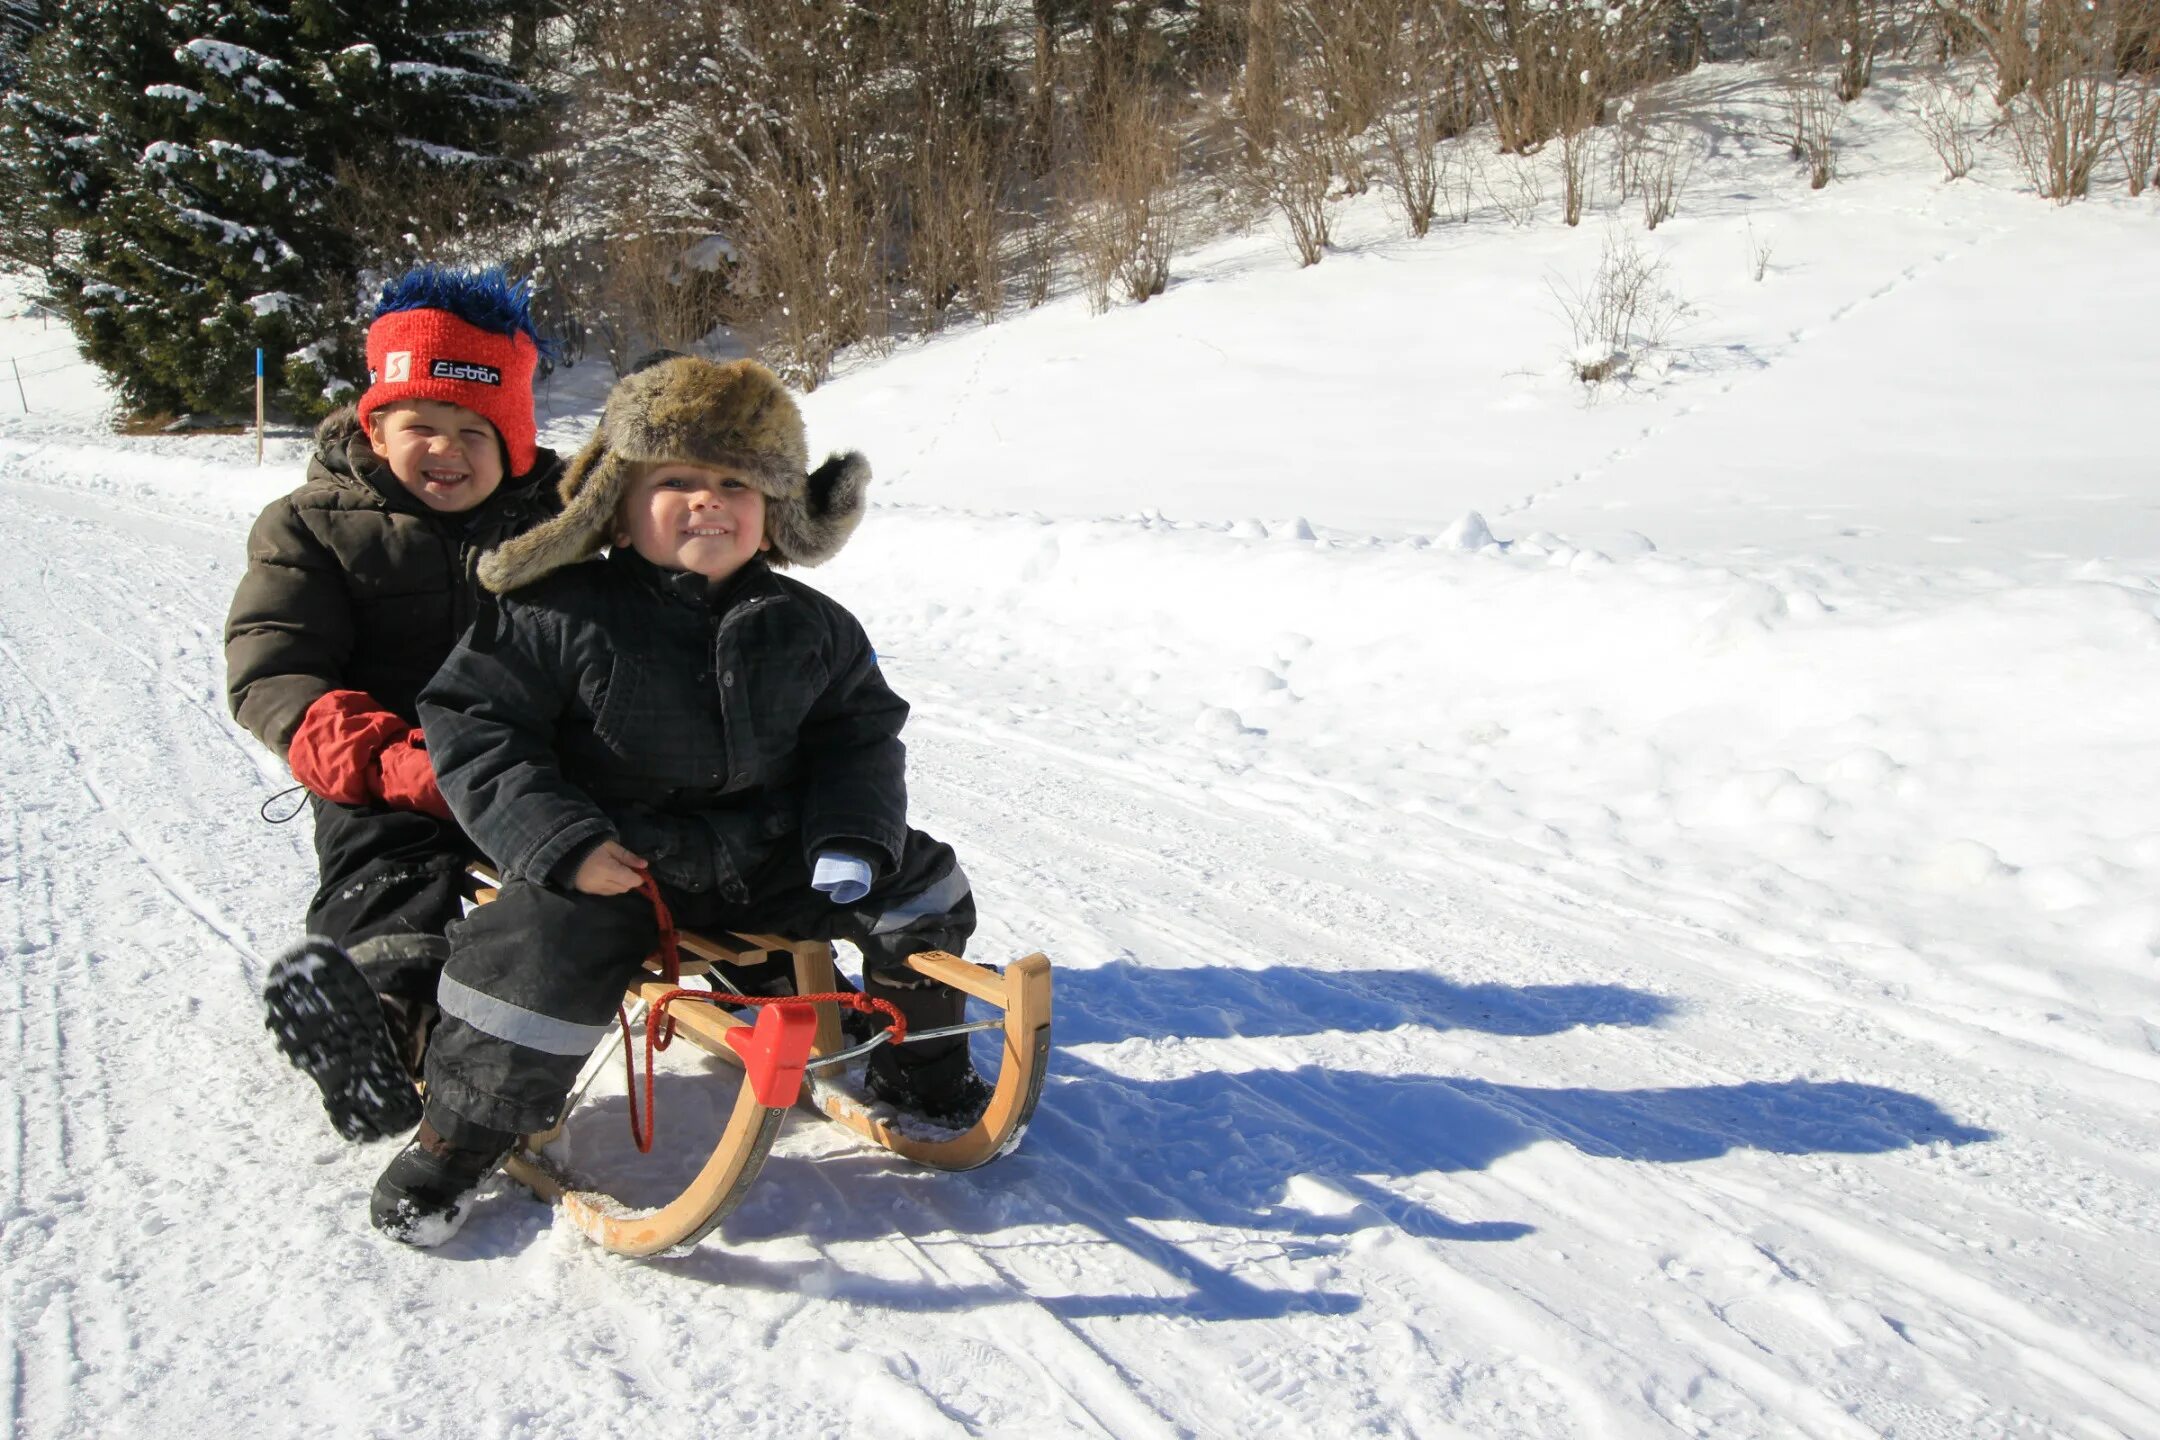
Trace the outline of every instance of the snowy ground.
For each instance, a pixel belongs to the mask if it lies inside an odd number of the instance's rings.
[[[286,774],[225,717],[219,633],[252,512],[297,479],[300,444],[116,438],[81,367],[29,375],[30,414],[0,418],[0,1186],[0,1410],[15,1435],[762,1435],[2154,1437],[2160,1420],[2160,477],[2150,410],[2160,386],[2160,205],[2109,196],[2062,211],[2031,198],[2000,160],[1952,187],[1879,91],[1848,112],[1842,180],[1814,194],[1785,157],[1747,72],[1714,71],[1674,104],[1703,152],[1678,216],[1646,240],[1697,314],[1670,354],[1586,404],[1549,285],[1594,267],[1605,222],[1514,230],[1490,207],[1413,244],[1374,198],[1344,214],[1341,251],[1301,273],[1277,236],[1228,240],[1183,260],[1160,301],[1091,318],[1076,300],[858,366],[809,400],[814,442],[869,451],[881,502],[845,557],[814,577],[861,613],[906,696],[918,821],[960,847],[986,912],[977,959],[1047,949],[1058,963],[1056,1068],[1026,1145],[985,1172],[926,1175],[804,1119],[724,1231],[688,1257],[638,1264],[604,1256],[506,1183],[444,1252],[409,1253],[367,1231],[363,1199],[388,1150],[341,1145],[258,1028],[265,960],[294,939],[313,870],[305,828],[256,818]],[[682,1072],[662,1085],[662,1133],[693,1137],[723,1083]],[[0,321],[0,349],[27,356],[58,333]],[[553,439],[573,445],[590,421],[564,384]],[[603,1096],[578,1136],[604,1149],[623,1107]]]

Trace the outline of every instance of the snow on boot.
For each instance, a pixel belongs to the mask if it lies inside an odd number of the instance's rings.
[[[431,1122],[423,1120],[411,1141],[392,1160],[377,1181],[370,1200],[370,1220],[375,1228],[391,1238],[416,1247],[436,1247],[453,1236],[466,1218],[474,1194],[507,1155],[517,1139],[516,1135],[473,1127],[461,1128],[455,1140],[440,1134]]]
[[[367,1141],[403,1132],[419,1122],[422,1105],[373,988],[341,947],[321,937],[309,937],[301,946],[276,960],[270,969],[264,993],[266,1021],[280,1051],[315,1082],[336,1132],[347,1140]]]

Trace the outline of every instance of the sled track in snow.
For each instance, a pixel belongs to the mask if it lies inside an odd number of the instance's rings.
[[[2111,1328],[2125,1352],[2145,1343],[2105,1265],[2160,1219],[2095,1108],[2139,1077],[2073,1065],[1968,1015],[1900,1001],[1820,948],[1767,959],[1736,937],[1785,918],[1740,897],[1534,850],[1446,813],[1389,814],[1346,786],[1162,753],[1122,754],[1114,717],[1056,734],[967,672],[898,677],[917,705],[914,789],[925,826],[957,845],[986,903],[977,959],[1048,949],[1059,966],[1058,1055],[1028,1143],[990,1171],[930,1178],[799,1125],[719,1243],[644,1267],[596,1254],[504,1186],[446,1257],[390,1253],[363,1232],[365,1189],[387,1152],[339,1145],[259,1035],[256,960],[296,927],[311,871],[304,826],[263,827],[253,810],[283,776],[223,718],[217,626],[239,566],[239,535],[0,481],[30,503],[0,514],[0,545],[41,561],[0,577],[0,759],[14,778],[0,864],[0,937],[11,949],[0,1057],[20,1078],[0,1116],[0,1286],[14,1342],[1,1386],[16,1433],[292,1431],[295,1407],[333,1398],[314,1356],[366,1356],[336,1403],[415,1434],[433,1433],[406,1393],[455,1385],[537,1432],[589,1429],[595,1377],[626,1409],[693,1416],[720,1387],[742,1428],[846,1429],[858,1394],[905,1430],[1140,1435],[1488,1431],[1639,1436],[1724,1426],[1727,1433],[2008,1435],[2089,1411],[2129,1434],[2160,1430],[2160,1397],[2078,1346]],[[248,1266],[285,1267],[350,1299],[325,1313],[255,1314]],[[200,1218],[201,1196],[233,1194],[280,1221],[242,1248]],[[1953,1264],[1976,1233],[2010,1237],[1978,1293]],[[1974,1063],[2000,1071],[1980,1114],[1939,1115],[1929,1097],[1970,1094]],[[781,1349],[818,1359],[810,1375],[730,1359]],[[136,1294],[190,1297],[185,1319],[131,1309]],[[220,1357],[208,1392],[166,1382],[204,1370],[204,1335]],[[485,1377],[458,1363],[477,1346],[506,1358]],[[1956,1335],[1965,1352],[1920,1348],[1908,1335]],[[573,1334],[533,1316],[581,1314]]]

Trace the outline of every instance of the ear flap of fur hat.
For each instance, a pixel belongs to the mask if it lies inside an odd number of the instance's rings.
[[[831,458],[810,475],[801,415],[792,396],[768,369],[749,360],[720,363],[673,355],[622,377],[609,396],[598,430],[569,466],[559,489],[566,507],[560,516],[490,552],[480,564],[479,577],[490,590],[501,594],[531,584],[557,568],[592,556],[611,539],[617,510],[637,465],[683,462],[738,470],[767,497],[767,528],[773,564],[814,566],[835,555],[854,531],[866,503],[869,463],[856,453]]]
[[[838,553],[861,521],[871,474],[869,463],[859,451],[832,455],[807,477],[801,496],[786,502],[768,501],[767,524],[774,563],[814,567]]]
[[[531,584],[557,569],[592,557],[610,540],[620,499],[626,488],[630,468],[609,447],[605,415],[601,425],[568,466],[557,490],[565,504],[559,515],[489,551],[478,563],[477,574],[484,588],[503,595]]]

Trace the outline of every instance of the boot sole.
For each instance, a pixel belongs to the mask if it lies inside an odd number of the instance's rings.
[[[334,944],[313,940],[272,964],[265,988],[266,1023],[281,1053],[317,1085],[333,1127],[346,1140],[363,1141],[388,1137],[412,1129],[421,1119],[422,1101],[397,1052],[375,992],[352,961]]]

